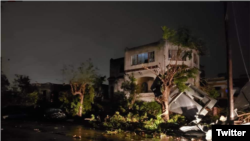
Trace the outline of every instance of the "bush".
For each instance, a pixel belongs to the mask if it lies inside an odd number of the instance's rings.
[[[71,116],[73,116],[77,115],[79,108],[81,104],[80,103],[80,99],[79,95],[73,95],[69,92],[61,92],[59,95],[59,100],[61,103],[61,107],[65,112]],[[84,114],[92,109],[92,104],[94,100],[94,89],[92,87],[88,87],[90,88],[87,88],[85,94],[84,93],[83,109],[82,113]]]
[[[171,114],[170,117],[169,121],[168,122],[168,123],[172,123],[183,124],[186,122],[185,119],[186,118],[182,115],[178,114]]]
[[[105,122],[103,124],[104,127],[109,128],[114,128],[118,129],[119,128],[124,128],[124,124],[126,123],[126,119],[122,116],[121,116],[119,112],[116,112],[111,118],[107,118]]]

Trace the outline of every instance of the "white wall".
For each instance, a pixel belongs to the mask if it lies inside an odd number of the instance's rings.
[[[163,46],[164,47],[156,46],[158,45],[152,46],[148,45],[136,48],[130,49],[128,49],[125,53],[125,64],[124,70],[125,68],[126,75],[127,74],[131,75],[133,73],[135,77],[135,78],[146,77],[151,77],[155,78],[157,76],[151,71],[143,69],[143,65],[144,66],[148,67],[155,66],[160,64],[162,68],[162,69],[168,64],[174,64],[176,63],[176,61],[171,61],[168,58],[168,53],[169,49],[177,49],[177,46],[173,46],[172,44],[166,42]],[[132,58],[131,56],[142,53],[150,52],[154,51],[155,53],[155,61],[153,62],[136,65],[132,65]],[[197,64],[194,63],[194,59],[193,56],[190,60],[188,59],[185,61],[177,61],[178,64],[180,65],[184,63],[185,64],[188,66],[192,67],[196,67],[199,68],[199,64],[200,60],[199,61],[199,56],[196,51],[193,51],[193,55],[195,52],[197,55]],[[199,74],[196,79],[192,79],[188,80],[188,82],[199,87],[199,81],[200,79]],[[139,70],[133,71],[131,73],[131,70],[135,70],[133,69],[141,69],[143,70]],[[126,72],[127,71],[129,71],[129,72]],[[164,56],[165,54],[165,58]]]

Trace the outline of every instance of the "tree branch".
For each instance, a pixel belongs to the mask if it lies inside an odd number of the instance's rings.
[[[77,92],[73,93],[73,95],[82,95],[82,93],[80,92]]]
[[[155,97],[155,101],[159,103],[160,104],[162,104],[161,100],[159,98]]]

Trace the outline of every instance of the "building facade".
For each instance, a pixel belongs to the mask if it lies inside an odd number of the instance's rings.
[[[58,97],[60,92],[66,91],[70,91],[70,85],[59,84],[47,83],[33,83],[32,85],[37,87],[39,95],[42,97],[43,101],[53,103],[53,102],[57,102],[59,101]]]
[[[186,65],[191,67],[195,67],[199,69],[199,54],[195,51],[192,52],[192,58],[190,59],[182,60],[182,58],[177,58],[176,56],[178,47],[166,42],[159,41],[156,42],[140,46],[126,49],[124,58],[116,59],[110,59],[110,77],[109,79],[110,95],[112,95],[116,92],[123,91],[121,87],[123,81],[128,79],[127,75],[131,75],[133,74],[137,81],[136,83],[141,87],[141,92],[138,98],[139,100],[148,101],[154,101],[154,94],[150,89],[157,75],[151,72],[159,66],[163,69],[166,65],[176,63],[180,65],[184,63]],[[199,87],[199,75],[194,79],[189,79],[188,82],[189,83],[198,87]],[[147,70],[143,67],[149,67],[152,70]],[[121,66],[124,65],[124,67]]]

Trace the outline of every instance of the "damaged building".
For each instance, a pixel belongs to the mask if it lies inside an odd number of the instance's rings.
[[[195,67],[199,69],[199,54],[194,49],[192,52],[192,58],[183,60],[182,57],[175,57],[177,53],[177,47],[167,42],[158,41],[156,42],[140,46],[126,49],[125,52],[124,58],[114,59],[110,59],[110,67],[109,88],[109,94],[111,98],[116,92],[123,91],[121,87],[123,82],[128,79],[127,75],[134,75],[137,84],[141,89],[141,91],[136,99],[148,102],[153,101],[157,94],[152,91],[152,86],[156,81],[157,76],[150,70],[145,69],[144,67],[150,68],[154,71],[157,67],[164,67],[168,64],[177,62],[179,65],[183,63],[190,67]],[[208,113],[207,108],[212,109],[216,102],[216,100],[211,98],[203,91],[199,90],[200,82],[200,73],[195,78],[191,78],[186,82],[190,89],[184,92],[180,92],[177,90],[173,89],[170,95],[169,103],[171,112],[182,114],[191,119],[195,120],[195,115],[202,115],[204,116]]]
[[[177,47],[170,44],[171,43],[158,41],[153,43],[131,48],[127,48],[125,51],[125,58],[111,59],[110,62],[110,67],[109,88],[109,95],[112,96],[116,92],[123,91],[121,86],[125,79],[127,79],[126,75],[131,75],[133,74],[137,81],[136,83],[142,88],[138,99],[145,101],[154,101],[154,94],[150,89],[156,77],[150,70],[146,70],[143,66],[145,66],[149,68],[154,69],[160,64],[162,64],[162,67],[170,63],[170,59],[177,60],[178,65],[183,63],[188,66],[193,67],[199,68],[199,56],[197,52],[193,51],[193,56],[191,59],[183,60],[175,57],[177,52]],[[192,78],[188,80],[188,84],[189,83],[198,87],[199,87],[199,75],[194,79]]]

